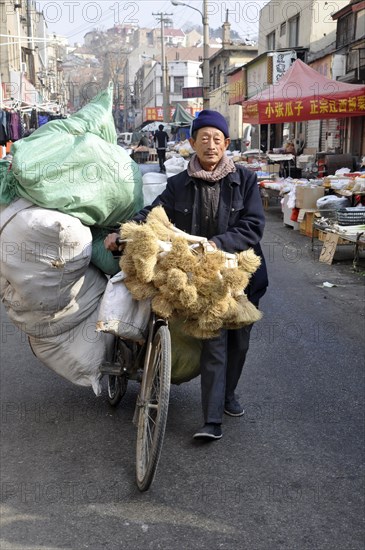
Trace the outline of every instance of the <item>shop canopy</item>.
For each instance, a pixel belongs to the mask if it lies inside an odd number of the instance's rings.
[[[325,119],[333,119],[360,116],[365,116],[365,86],[345,83],[327,78],[316,71],[301,61],[297,59],[279,81],[243,103],[243,122],[254,124],[270,124]]]
[[[178,103],[177,102],[175,111],[172,118],[171,125],[171,126],[186,127],[190,127],[191,124],[194,119],[194,117],[187,111],[181,106],[182,105]]]

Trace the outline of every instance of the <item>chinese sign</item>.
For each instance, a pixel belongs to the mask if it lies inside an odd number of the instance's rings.
[[[163,107],[146,107],[145,110],[145,115],[144,120],[146,121],[150,120],[151,121],[164,121],[163,115]],[[195,113],[199,112],[202,109],[190,107],[184,107],[185,110],[189,112],[193,116],[195,116]],[[171,106],[170,107],[170,121],[175,113],[176,108]]]
[[[260,103],[252,101],[243,105],[243,120],[245,121],[253,117],[259,117],[261,123],[274,123],[287,122],[299,120],[313,120],[325,118],[339,118],[345,116],[365,116],[365,94],[356,96],[330,99],[325,97],[319,97],[315,99],[306,98],[302,100],[270,101]]]
[[[195,98],[199,98],[203,97],[203,87],[199,86],[200,87],[188,87],[182,88],[182,95],[183,99]]]
[[[297,56],[295,51],[289,51],[285,52],[277,52],[273,54],[273,83],[277,82],[289,68],[294,60],[295,60]]]

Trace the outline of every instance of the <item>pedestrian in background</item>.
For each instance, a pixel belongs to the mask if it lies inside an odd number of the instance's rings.
[[[169,137],[166,131],[164,131],[164,126],[160,123],[159,128],[154,135],[154,142],[156,146],[160,169],[160,173],[167,172],[164,164],[166,159],[166,155],[167,143],[169,141]]]

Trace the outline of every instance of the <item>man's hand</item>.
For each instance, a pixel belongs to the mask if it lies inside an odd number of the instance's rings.
[[[120,252],[124,249],[125,245],[125,243],[119,244],[117,244],[117,238],[118,240],[121,236],[117,233],[110,233],[104,240],[104,247],[108,250],[112,251],[113,252],[120,251]]]

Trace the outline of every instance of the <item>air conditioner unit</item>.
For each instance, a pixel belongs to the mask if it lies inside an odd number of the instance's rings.
[[[26,73],[27,71],[27,66],[25,62],[22,62],[21,65],[21,71],[22,73]]]

